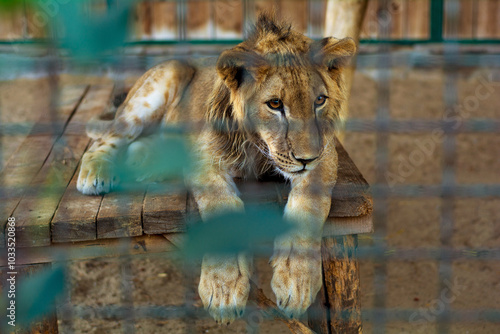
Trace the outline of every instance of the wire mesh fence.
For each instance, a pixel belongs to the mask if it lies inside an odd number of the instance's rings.
[[[430,41],[443,42],[443,22],[446,22],[447,42],[438,46],[438,53],[430,47],[397,48],[390,42],[393,21],[378,19],[377,37],[380,43],[375,50],[368,48],[357,57],[357,69],[365,75],[360,80],[373,80],[375,97],[371,102],[374,113],[367,117],[353,109],[346,123],[345,145],[363,171],[372,174],[369,178],[374,204],[374,234],[361,237],[354,253],[361,266],[362,321],[366,332],[496,333],[500,327],[500,310],[498,288],[500,250],[498,240],[500,187],[496,169],[499,165],[498,132],[500,128],[498,106],[500,56],[494,52],[469,53],[459,40],[461,7],[468,5],[462,0],[439,1],[440,29],[430,28]],[[18,287],[18,298],[38,297],[47,301],[60,296],[58,304],[59,331],[65,333],[85,332],[82,323],[94,323],[118,332],[129,333],[154,331],[194,333],[216,329],[204,321],[210,318],[196,295],[197,270],[182,261],[177,252],[135,255],[133,250],[155,246],[126,239],[107,248],[98,244],[96,250],[76,249],[74,258],[85,259],[119,254],[118,260],[68,265],[57,260],[51,275],[35,278],[31,283],[35,288]],[[101,104],[107,102],[112,93],[98,99],[87,85],[68,97],[61,91],[62,83],[57,79],[59,68],[85,70],[95,65],[97,61],[74,63],[60,56],[56,47],[50,46],[49,56],[40,63],[49,76],[49,90],[53,95],[40,122],[2,122],[2,147],[19,135],[35,138],[48,133],[49,139],[25,154],[33,157],[40,153],[39,164],[23,169],[25,184],[21,187],[10,179],[19,176],[12,167],[18,167],[11,149],[1,151],[3,217],[19,217],[23,208],[29,209],[34,202],[21,205],[23,199],[44,198],[42,206],[58,208],[66,187],[75,186],[72,182],[82,152],[91,144],[89,140],[74,145],[66,133],[76,116],[75,110],[94,99]],[[405,100],[428,105],[411,97],[404,97],[402,103],[394,102],[399,89],[393,80],[405,70],[401,82],[409,78],[408,71],[420,71],[425,76],[438,72],[443,81],[420,80],[416,90],[429,90],[428,84],[443,93],[426,96],[440,101],[435,116],[421,118],[403,110],[410,107]],[[153,267],[166,259],[176,258],[178,265],[167,274],[153,271],[179,297],[175,305],[145,301],[138,291],[141,261]],[[82,302],[82,293],[74,288],[82,285],[77,276],[87,271],[98,270],[100,265],[114,272],[97,274],[104,284],[116,283],[119,287],[110,304]],[[244,316],[245,322],[232,330],[236,332],[282,332],[282,327],[265,327],[277,317],[249,304]],[[166,57],[162,56],[123,56],[114,66],[117,73],[135,61],[141,69]],[[148,190],[139,189],[138,196],[118,204],[119,216],[132,215],[134,200],[144,203]],[[186,40],[186,2],[180,2],[177,13],[179,40]],[[357,153],[362,136],[369,136],[373,163],[371,167],[361,160],[367,156]],[[422,224],[432,242],[404,232],[393,240],[400,230],[418,232],[418,227],[406,227],[407,222]],[[66,291],[61,291],[49,282],[59,277],[58,265],[65,267]],[[64,163],[55,169],[44,170],[44,162],[50,161],[50,155],[63,156]],[[313,18],[306,27],[310,35],[319,37],[322,23]],[[462,77],[475,70],[471,89],[464,93],[460,86]],[[391,0],[378,1],[379,11],[390,15]],[[245,26],[251,20],[250,1],[243,1]],[[269,277],[261,262],[253,279],[264,280]],[[410,142],[402,153],[393,149],[408,135]],[[272,242],[261,248],[261,257],[272,255]],[[168,275],[174,275],[174,281],[184,285],[175,287],[166,283]],[[319,12],[311,7],[322,5],[320,1],[309,1],[309,13]],[[179,45],[173,42],[172,52],[184,53]],[[179,319],[183,325],[176,329],[168,325]],[[3,104],[0,108],[2,117],[11,113]],[[348,310],[339,317],[349,319],[353,314]],[[462,142],[472,141],[472,148],[464,149]],[[105,322],[119,322],[120,326],[106,327]],[[62,261],[69,254],[54,251]],[[439,174],[429,181],[425,173]],[[2,290],[7,291],[8,284],[2,278]],[[148,321],[158,323],[157,327],[146,327]],[[35,212],[22,217],[34,220]],[[3,233],[8,238],[8,220]],[[434,169],[426,167],[438,159]],[[41,286],[47,288],[43,294],[37,291]],[[11,251],[3,247],[2,257]],[[355,89],[350,100],[358,99]],[[463,177],[466,173],[477,174],[470,178]],[[433,219],[426,210],[437,213]],[[439,31],[442,39],[433,39]],[[126,84],[118,82],[118,91]],[[144,215],[142,204],[138,215]],[[40,147],[49,149],[45,155]],[[129,228],[127,237],[134,236]],[[20,59],[24,50],[18,49]],[[481,166],[474,170],[474,162]],[[414,290],[423,287],[425,291]]]

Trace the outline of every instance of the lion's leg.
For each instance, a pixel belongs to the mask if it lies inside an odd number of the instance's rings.
[[[271,284],[278,306],[294,319],[304,313],[314,300],[322,285],[321,256],[321,243],[323,226],[329,212],[331,203],[331,191],[336,178],[336,153],[332,153],[332,157],[325,159],[335,163],[319,165],[312,171],[302,177],[293,180],[292,187],[285,209],[285,219],[291,223],[292,227],[290,231],[275,240],[275,249],[271,262],[273,269],[273,276]]]
[[[153,68],[140,78],[130,92],[112,126],[101,138],[94,142],[88,151],[84,154],[77,184],[78,190],[85,194],[92,195],[106,193],[112,189],[116,181],[114,164],[118,153],[125,147],[133,141],[147,128],[155,124],[160,124],[166,106],[173,106],[179,103],[183,92],[192,78],[194,71],[190,66],[177,61],[169,61]]]
[[[251,259],[247,254],[227,254],[223,255],[211,254],[206,254],[203,259],[199,286],[198,291],[205,308],[216,321],[223,324],[229,323],[242,315],[247,301],[250,289]],[[219,168],[218,164],[214,164],[209,156],[201,156],[199,168],[191,180],[195,198],[200,211],[201,217],[204,221],[220,213],[231,211],[241,212],[245,209],[243,203],[237,194],[237,190],[230,175]],[[210,143],[209,139],[214,137],[209,133],[198,138],[198,143]],[[210,154],[210,149],[202,149],[202,154]]]

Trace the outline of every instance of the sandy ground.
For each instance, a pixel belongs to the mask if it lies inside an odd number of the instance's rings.
[[[440,198],[392,199],[388,203],[385,240],[388,246],[395,249],[436,248],[440,246],[439,231],[442,204]],[[396,119],[418,119],[437,120],[443,117],[445,110],[443,102],[443,73],[440,69],[424,70],[395,69],[391,81],[390,115]],[[440,297],[438,275],[439,261],[426,259],[409,261],[386,259],[386,308],[433,310]],[[180,305],[186,301],[201,305],[196,293],[196,282],[185,285],[186,279],[171,259],[153,257],[132,260],[134,306],[163,305]],[[500,262],[471,258],[452,261],[453,278],[458,280],[459,289],[452,295],[451,308],[461,310],[500,309]],[[460,248],[498,248],[500,244],[500,199],[495,197],[476,199],[457,199],[454,203],[454,223],[452,246]],[[120,275],[121,269],[119,260],[94,260],[70,264],[72,288],[71,301],[75,304],[89,306],[116,305],[121,303],[122,293]],[[469,133],[457,135],[457,158],[456,179],[459,184],[500,184],[500,133],[486,134]],[[47,103],[48,87],[46,80],[23,80],[0,83],[1,124],[12,122],[34,122],[37,118],[37,110]],[[248,326],[242,319],[229,326],[219,326],[208,318],[195,321],[142,319],[136,321],[136,333],[182,333],[193,329],[197,333],[243,333],[259,328],[261,333],[288,333],[282,324],[268,321],[260,323],[260,327]],[[347,133],[345,139],[346,148],[370,184],[375,181],[375,158],[377,137],[375,133]],[[377,99],[377,82],[367,74],[357,73],[354,84],[350,106],[350,114],[352,118],[375,119]],[[419,134],[390,134],[389,139],[389,171],[396,173],[402,160],[408,160],[412,153],[421,149],[420,145],[433,139],[429,133]],[[432,151],[424,156],[424,162],[405,177],[401,184],[439,185],[442,177],[442,148],[439,140]],[[74,333],[120,333],[124,330],[119,320],[73,319]],[[368,309],[374,306],[374,271],[376,265],[371,260],[360,259],[362,308]],[[498,83],[488,98],[482,99],[466,118],[500,119],[500,87]],[[489,71],[461,71],[458,82],[460,103],[467,101],[481,84],[479,80]],[[500,324],[484,322],[461,322],[451,324],[451,333],[500,333]],[[418,325],[407,322],[388,323],[387,333],[434,333],[437,325],[432,320]],[[272,293],[269,287],[271,272],[266,259],[258,259],[256,263],[260,284],[271,298]],[[2,141],[4,162],[22,142],[23,135],[10,135]],[[60,82],[97,82],[108,79],[65,77]],[[360,245],[370,247],[375,241],[373,236],[361,236]],[[371,323],[365,322],[365,333],[371,333]],[[380,222],[375,222],[376,229]]]

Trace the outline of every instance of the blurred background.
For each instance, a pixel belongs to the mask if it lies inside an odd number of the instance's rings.
[[[500,333],[500,0],[369,0],[361,31],[359,52],[350,100],[344,146],[372,188],[374,199],[374,234],[358,236],[364,333]],[[274,9],[279,16],[289,19],[295,28],[313,38],[323,38],[328,20],[326,0],[253,0],[133,1],[2,0],[0,10],[0,165],[4,192],[13,181],[12,158],[27,148],[23,144],[41,118],[57,119],[58,106],[80,99],[78,87],[113,85],[115,95],[127,90],[145,70],[162,61],[176,57],[197,57],[217,54],[242,40],[260,11]],[[149,257],[131,260],[127,271],[120,260],[98,260],[76,261],[69,264],[67,303],[86,308],[86,312],[75,310],[70,321],[58,321],[61,333],[182,333],[192,331],[199,333],[287,333],[287,327],[280,323],[265,321],[251,328],[242,319],[228,327],[220,327],[210,319],[200,319],[189,325],[182,319],[137,318],[126,326],[117,314],[99,314],[88,311],[101,306],[123,304],[123,286],[130,291],[128,301],[137,306],[160,305],[183,305],[188,297],[195,306],[202,306],[197,296],[195,283],[186,285],[177,265],[169,258]],[[256,264],[262,287],[268,296],[273,296],[269,283],[272,274],[266,259],[257,259]],[[65,87],[73,87],[75,94],[61,94]]]

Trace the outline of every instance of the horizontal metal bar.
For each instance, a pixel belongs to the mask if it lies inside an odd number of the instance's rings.
[[[500,39],[444,39],[440,40],[430,39],[361,39],[360,44],[380,44],[403,45],[434,44],[479,44],[483,45],[488,44],[500,44]],[[192,40],[144,40],[130,41],[125,43],[126,46],[177,45],[235,45],[241,43],[243,39],[194,39]],[[0,45],[41,45],[45,46],[50,44],[52,40],[46,39],[33,39],[29,40],[0,40]]]
[[[60,320],[69,320],[71,317],[88,320],[92,319],[124,320],[131,312],[136,318],[143,319],[159,319],[163,320],[178,319],[185,317],[187,311],[197,319],[209,318],[208,312],[201,308],[197,308],[193,309],[185,305],[165,306],[123,306],[115,305],[93,306],[71,305],[64,308],[71,309],[70,316],[66,319],[65,314],[68,312],[61,312]],[[425,319],[426,308],[410,309],[386,308],[383,309],[371,308],[364,306],[362,310],[362,317],[364,322],[371,322],[381,315],[385,315],[388,321],[409,321],[421,319]],[[496,323],[500,322],[500,310],[496,309],[469,309],[465,310],[453,310],[449,311],[450,320],[456,323],[466,323],[471,322],[484,321]],[[246,314],[251,314],[254,312],[259,312],[262,321],[270,319],[254,307],[248,306],[246,309]],[[339,315],[344,318],[349,319],[351,314],[349,311],[344,311]]]
[[[385,124],[381,124],[375,119],[365,119],[354,118],[346,120],[346,131],[351,132],[371,133],[376,132],[384,132],[402,134],[429,133],[435,130],[440,129],[447,133],[455,134],[464,133],[500,133],[500,120],[494,119],[469,119],[461,121],[460,126],[455,129],[456,125],[455,120],[451,121],[435,120],[420,120],[416,119],[410,120],[391,120]],[[11,136],[24,134],[41,135],[50,135],[65,125],[59,122],[47,123],[19,122],[13,122],[6,124],[0,124],[0,135],[7,136]],[[84,129],[86,124],[83,123],[79,125]]]

